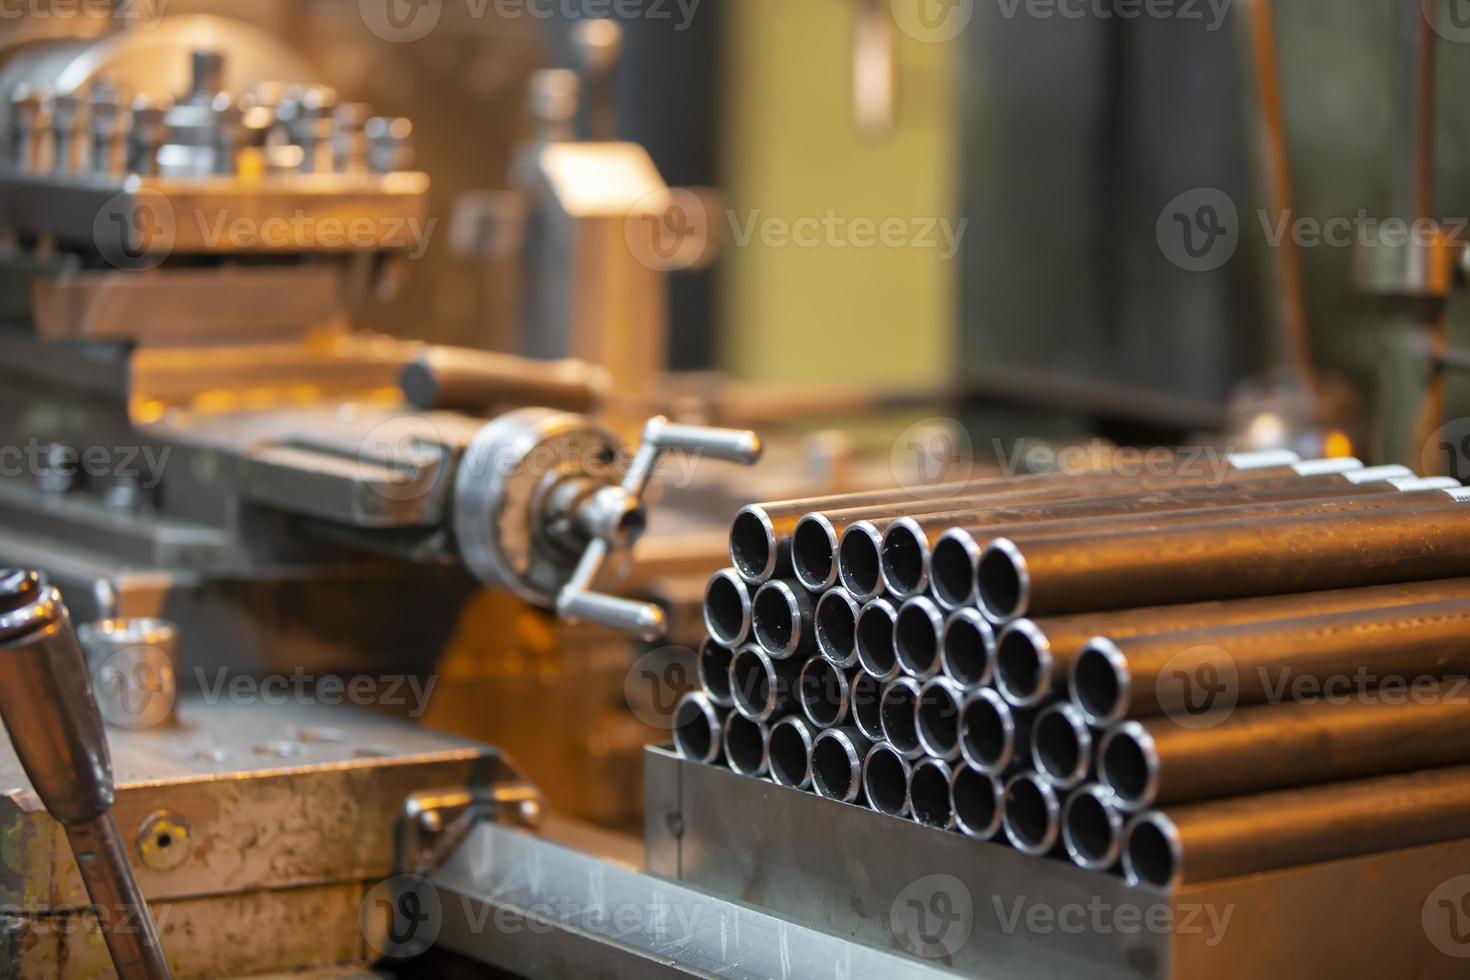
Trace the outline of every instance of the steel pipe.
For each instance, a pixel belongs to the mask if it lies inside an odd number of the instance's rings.
[[[898,677],[884,687],[880,705],[880,717],[884,740],[897,751],[912,760],[925,754],[918,735],[916,716],[920,684],[912,678]]]
[[[1379,685],[1386,679],[1412,683],[1419,678],[1470,673],[1470,602],[1453,601],[1379,610],[1369,610],[1145,636],[1119,641],[1099,637],[1087,645],[1074,661],[1069,687],[1071,700],[1095,725],[1108,726],[1126,719],[1169,714],[1180,717],[1273,700],[1299,683],[1338,685],[1355,676]]]
[[[732,569],[724,569],[712,575],[706,587],[703,609],[704,624],[709,635],[724,646],[734,648],[744,644],[750,635],[752,619],[752,601],[748,584]]]
[[[691,692],[683,695],[674,712],[673,740],[676,748],[685,759],[708,764],[718,763],[722,759],[725,715],[707,696],[699,692]]]
[[[1208,728],[1190,728],[1167,718],[1125,722],[1102,737],[1098,751],[1098,778],[1116,795],[1118,806],[1129,811],[1442,766],[1470,763],[1470,686],[1458,682],[1365,692],[1364,698],[1320,700],[1242,708]]]
[[[836,666],[846,668],[855,666],[859,663],[856,641],[856,624],[862,606],[842,587],[835,587],[825,592],[818,600],[813,615],[814,636],[819,652]]]
[[[1063,693],[1073,660],[1087,642],[1098,635],[1118,640],[1145,634],[1294,618],[1301,616],[1408,605],[1455,599],[1470,599],[1470,579],[1447,579],[1329,591],[1152,607],[1014,621],[1001,629],[997,643],[1008,651],[1003,663],[997,658],[995,685],[1012,705],[1039,705],[1051,692]]]
[[[733,710],[726,716],[723,741],[726,762],[731,770],[739,774],[758,778],[767,774],[769,770],[768,746],[770,737],[770,727],[763,722],[752,720]]]
[[[1032,720],[1030,713],[1017,713],[992,688],[981,688],[969,692],[961,703],[959,727],[959,741],[962,755],[966,762],[984,772],[1000,775],[1029,760],[1030,750],[1029,740]]]
[[[989,683],[993,673],[996,640],[993,628],[978,610],[971,606],[953,611],[946,619],[941,643],[941,667],[944,674],[963,688],[978,687]]]
[[[1060,845],[1061,829],[1061,805],[1056,789],[1031,771],[1023,771],[1013,776],[1006,782],[1003,804],[1003,826],[1007,838],[1015,848],[1029,855],[1040,857],[1054,853]]]
[[[798,697],[804,715],[815,727],[824,728],[840,726],[848,719],[851,706],[851,689],[847,672],[835,666],[821,656],[814,656],[803,665],[798,684]]]
[[[814,732],[805,721],[794,715],[789,715],[777,722],[771,727],[768,745],[769,768],[772,779],[780,785],[795,789],[810,790],[812,774],[811,755],[815,737]]]
[[[937,604],[926,596],[916,596],[905,601],[899,609],[894,622],[892,643],[901,671],[917,679],[925,680],[939,673],[941,665],[940,656],[945,626],[945,616]]]
[[[775,658],[781,660],[804,657],[815,648],[812,601],[810,595],[797,584],[779,579],[773,579],[760,586],[752,600],[751,633],[758,644]]]
[[[696,667],[698,680],[703,691],[716,706],[728,709],[734,707],[734,701],[730,686],[730,666],[734,658],[734,651],[718,643],[712,638],[706,637],[702,643],[698,654]]]
[[[1040,710],[1033,721],[1031,743],[1034,768],[1042,779],[1063,791],[1076,788],[1088,779],[1093,767],[1093,736],[1086,717],[1074,705],[1064,702],[1056,702]]]
[[[1095,782],[1074,789],[1064,800],[1061,817],[1063,844],[1073,863],[1087,870],[1109,871],[1121,860],[1125,822],[1124,814],[1117,806],[1111,790]]]
[[[881,720],[881,700],[883,684],[865,671],[857,671],[850,678],[851,715],[854,723],[864,735],[872,741],[879,741],[884,737]]]
[[[869,807],[878,812],[898,817],[906,816],[909,811],[908,788],[911,766],[907,758],[887,743],[880,741],[873,743],[864,760],[862,779],[865,798]]]
[[[818,734],[814,742],[811,761],[813,786],[819,796],[845,803],[857,803],[862,798],[864,761],[873,744],[855,727],[826,728]]]
[[[952,762],[960,758],[959,720],[961,705],[965,696],[965,690],[947,678],[935,677],[924,683],[919,690],[915,706],[915,726],[920,746],[927,755]]]
[[[793,660],[777,661],[757,645],[747,645],[736,653],[730,665],[730,687],[736,710],[752,720],[767,722],[796,708],[796,692],[802,663]]]
[[[1463,838],[1470,823],[1470,766],[1456,766],[1268,793],[1138,814],[1127,824],[1122,862],[1129,883],[1169,892],[1187,884],[1416,847]]]
[[[856,637],[857,654],[861,668],[878,680],[886,682],[898,676],[901,670],[894,644],[894,630],[898,613],[893,605],[885,599],[879,598],[868,603],[861,609],[857,620]]]
[[[910,815],[915,822],[938,829],[951,829],[955,823],[950,791],[952,771],[948,763],[938,759],[926,757],[912,764],[908,786],[908,802]]]
[[[839,576],[843,586],[859,601],[870,601],[881,595],[883,588],[881,569],[882,530],[874,521],[860,521],[850,526],[843,532],[839,548]]]
[[[1430,491],[1446,503],[1366,512],[1232,521],[1114,534],[992,540],[985,548],[978,579],[981,603],[993,619],[1007,621],[1024,616],[1123,608],[1210,599],[1225,599],[1470,575],[1470,511],[1444,491]]]
[[[991,840],[1001,834],[1003,825],[1004,785],[999,778],[967,764],[961,763],[953,766],[950,788],[951,804],[956,829],[967,836],[982,840]]]

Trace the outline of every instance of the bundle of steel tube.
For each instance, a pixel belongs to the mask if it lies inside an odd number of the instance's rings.
[[[915,822],[1167,890],[1181,884],[1465,837],[1470,823],[1470,587],[1470,493],[1453,480],[1417,478],[1405,468],[1261,455],[1232,457],[1218,474],[1175,468],[1147,475],[1054,475],[985,479],[913,492],[902,490],[750,505],[731,526],[731,565],[709,579],[704,612],[709,636],[699,654],[700,690],[683,698],[674,718],[675,744],[684,757]]]

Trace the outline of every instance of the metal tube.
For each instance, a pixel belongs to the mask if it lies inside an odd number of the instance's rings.
[[[1061,819],[1064,848],[1073,863],[1084,869],[1107,872],[1121,860],[1125,818],[1109,789],[1096,783],[1090,783],[1079,787],[1069,794],[1063,804]]]
[[[1356,678],[1365,687],[1389,681],[1408,683],[1470,672],[1470,602],[1452,601],[1382,610],[1370,610],[1146,636],[1120,641],[1099,637],[1087,645],[1074,662],[1069,692],[1072,701],[1095,725],[1108,726],[1126,719],[1168,715],[1191,718],[1214,711],[1273,700],[1303,682],[1321,685],[1329,693]]]
[[[1091,773],[1093,765],[1093,737],[1086,718],[1075,706],[1065,702],[1056,702],[1038,711],[1032,725],[1032,754],[1034,767],[1041,778],[1060,790],[1073,789],[1085,782]]]
[[[730,687],[736,710],[752,720],[768,722],[796,707],[796,689],[802,664],[792,660],[777,661],[757,645],[748,645],[737,652],[730,665]]]
[[[881,720],[881,709],[882,683],[867,672],[860,670],[854,673],[850,679],[851,714],[855,724],[864,735],[874,742],[884,738]]]
[[[726,761],[731,770],[739,774],[758,778],[766,775],[769,769],[769,759],[768,748],[771,730],[765,723],[747,718],[738,712],[732,711],[726,716],[723,742]]]
[[[611,384],[607,370],[599,366],[573,359],[548,361],[468,348],[427,346],[402,368],[399,381],[407,401],[417,409],[476,413],[522,405],[536,405],[576,412],[596,412],[606,400]]]
[[[808,724],[799,717],[793,715],[783,718],[772,726],[768,747],[770,773],[775,783],[792,788],[806,790],[810,788],[812,771],[811,754],[814,742],[814,733]]]
[[[858,803],[863,793],[863,762],[873,744],[857,729],[852,727],[825,729],[818,734],[814,742],[811,762],[813,786],[819,796],[847,803]]]
[[[858,656],[856,642],[856,625],[861,606],[845,589],[838,587],[827,590],[816,603],[813,619],[815,640],[820,653],[836,666],[846,668],[858,665]]]
[[[812,600],[809,594],[797,584],[783,580],[773,579],[762,585],[757,591],[752,601],[751,632],[758,644],[775,658],[780,660],[805,657],[815,648],[812,624],[813,618]]]
[[[992,840],[1003,831],[1004,784],[993,774],[986,773],[967,764],[954,765],[950,786],[951,806],[957,829],[967,836],[982,840]]]
[[[1002,538],[989,542],[979,568],[979,593],[985,609],[994,618],[1006,621],[1028,615],[1113,609],[1210,599],[1225,599],[1470,575],[1470,511],[1448,497],[1448,504],[1353,513],[1184,525],[1167,529],[1111,534],[1102,538],[1086,534],[1035,540]]]
[[[707,637],[702,643],[697,658],[697,675],[702,690],[711,701],[719,707],[728,709],[734,707],[734,701],[730,687],[730,666],[734,658],[734,651]]]
[[[907,815],[909,809],[908,788],[911,766],[907,758],[887,743],[879,741],[874,743],[865,757],[862,776],[864,795],[870,808],[878,812],[899,817]]]
[[[925,757],[911,765],[908,787],[908,800],[910,815],[914,821],[928,827],[947,830],[954,826],[955,821],[950,792],[952,770],[948,763],[938,759]]]
[[[710,636],[722,645],[733,648],[744,644],[750,635],[752,616],[752,601],[748,585],[734,570],[728,568],[715,573],[710,579],[706,587],[703,609],[704,624]]]
[[[862,669],[878,680],[886,682],[898,676],[900,669],[893,640],[897,611],[892,604],[885,599],[879,598],[868,603],[860,610],[857,622],[856,637],[857,654]]]
[[[1004,660],[997,654],[995,685],[1010,704],[1026,707],[1038,705],[1052,692],[1063,692],[1073,661],[1086,643],[1098,635],[1118,640],[1140,635],[1375,608],[1387,608],[1455,599],[1470,599],[1470,579],[1448,579],[1235,600],[1205,602],[1017,620],[1001,629],[996,646],[1006,648]]]
[[[965,696],[965,690],[947,678],[935,677],[924,683],[920,688],[915,705],[915,726],[919,742],[924,752],[930,756],[952,762],[960,758],[959,729],[960,706]]]
[[[783,523],[780,528],[760,505],[751,505],[736,513],[730,528],[730,555],[733,567],[743,579],[753,585],[758,585],[775,577],[786,577],[791,571],[790,529]],[[794,516],[790,523],[794,526]]]
[[[885,685],[880,704],[880,716],[884,739],[888,744],[911,760],[921,757],[924,753],[917,731],[916,712],[920,684],[909,677],[898,677]]]
[[[980,688],[967,694],[961,704],[959,727],[960,748],[965,761],[984,772],[999,775],[1029,760],[1030,748],[1029,742],[1032,718],[1029,713],[1018,714],[992,688]]]
[[[1061,804],[1056,789],[1031,771],[1023,771],[1013,776],[1006,782],[1003,806],[1003,823],[1006,836],[1014,847],[1026,854],[1039,857],[1051,854],[1059,848],[1061,833]]]
[[[1457,766],[1269,793],[1139,814],[1130,821],[1125,832],[1123,863],[1128,882],[1160,890],[1174,890],[1181,885],[1408,848],[1463,838],[1470,821],[1470,766]]]
[[[882,529],[872,521],[860,521],[847,528],[842,536],[839,548],[839,576],[843,586],[858,601],[871,601],[881,595],[883,588],[881,565]]]
[[[725,714],[707,696],[699,692],[691,692],[684,695],[677,706],[674,715],[673,739],[676,748],[683,757],[691,761],[714,764],[722,760]]]
[[[964,689],[989,684],[992,677],[996,647],[996,638],[993,628],[978,610],[967,606],[950,613],[945,622],[941,647],[941,666],[944,674]]]
[[[899,609],[894,623],[893,644],[896,657],[903,673],[924,681],[940,672],[940,654],[946,618],[936,603],[924,596],[917,596],[906,600]]]
[[[1199,730],[1166,718],[1125,722],[1104,735],[1098,750],[1098,776],[1116,796],[1120,808],[1134,810],[1470,762],[1470,728],[1460,680],[1450,684],[1370,691],[1363,698],[1318,700],[1237,709],[1218,724]]]
[[[803,714],[818,728],[836,727],[842,725],[849,715],[851,704],[851,690],[847,672],[818,655],[808,659],[801,672],[798,687],[798,695]]]

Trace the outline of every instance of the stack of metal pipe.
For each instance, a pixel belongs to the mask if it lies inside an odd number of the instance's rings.
[[[730,566],[708,581],[699,689],[675,711],[675,743],[684,757],[855,805],[1167,890],[1193,882],[1455,839],[1470,831],[1470,576],[1470,492],[1451,479],[1420,479],[1402,467],[1365,467],[1355,459],[1302,461],[1288,454],[1233,455],[1213,474],[1178,458],[1148,474],[1027,475],[929,487],[750,505],[731,522]]]

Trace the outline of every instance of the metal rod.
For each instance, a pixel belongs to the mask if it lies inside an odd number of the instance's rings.
[[[1006,782],[1003,806],[1003,823],[1006,837],[1015,848],[1029,855],[1040,857],[1054,853],[1061,845],[1061,804],[1056,789],[1031,771],[1024,771],[1013,776]]]
[[[873,744],[855,727],[826,728],[818,734],[813,745],[811,763],[813,784],[818,796],[847,803],[857,803],[863,794],[863,762]]]
[[[1068,855],[1075,864],[1085,869],[1097,871],[1110,871],[1121,859],[1126,817],[1116,805],[1110,789],[1096,783],[1090,783],[1074,789],[1064,801],[1061,815],[1063,843]]]
[[[1123,863],[1128,882],[1160,890],[1175,890],[1180,885],[1415,847],[1463,838],[1470,823],[1470,766],[1458,766],[1275,792],[1140,814],[1130,821],[1125,832]]]
[[[908,801],[911,818],[916,822],[925,826],[947,830],[954,826],[955,821],[950,792],[952,770],[948,763],[939,759],[925,757],[911,765],[908,787]]]
[[[1362,698],[1328,699],[1238,709],[1217,724],[1199,730],[1166,718],[1126,722],[1104,735],[1098,751],[1098,776],[1116,795],[1119,807],[1135,810],[1292,787],[1470,762],[1470,727],[1460,681],[1450,683],[1368,691]]]
[[[982,840],[992,840],[1003,832],[1004,785],[998,777],[962,763],[954,766],[950,787],[951,803],[956,828],[967,836]]]
[[[724,731],[724,749],[726,761],[731,770],[739,774],[758,778],[766,775],[769,769],[769,748],[770,728],[765,723],[750,719],[738,712],[732,711],[726,716]]]
[[[1352,513],[1235,521],[1113,534],[1100,538],[1086,534],[1033,540],[1000,538],[987,544],[978,575],[980,600],[991,617],[1006,621],[1024,616],[1265,595],[1470,575],[1470,511],[1446,497],[1447,504]]]
[[[799,584],[778,579],[774,579],[762,584],[752,600],[751,632],[758,644],[775,658],[781,660],[804,657],[815,649],[812,598]]]
[[[1185,718],[1239,705],[1261,703],[1279,696],[1281,682],[1343,685],[1357,678],[1360,686],[1375,686],[1386,681],[1413,683],[1421,677],[1438,678],[1470,671],[1470,603],[1462,600],[1193,630],[1116,641],[1100,636],[1088,644],[1074,661],[1069,692],[1072,701],[1093,723],[1104,727],[1126,719],[1168,714]]]
[[[684,695],[677,706],[674,715],[673,739],[676,748],[683,757],[691,761],[712,764],[718,763],[723,758],[724,725],[726,714],[702,692],[691,692]]]
[[[945,620],[941,648],[941,666],[944,674],[963,688],[979,687],[990,683],[993,671],[996,648],[996,636],[993,628],[978,610],[971,606],[954,610]]]
[[[878,812],[901,817],[907,815],[909,809],[908,786],[911,769],[910,763],[904,755],[885,742],[874,742],[864,760],[862,778],[865,798],[870,808]]]
[[[947,678],[935,677],[921,685],[915,705],[915,726],[919,742],[924,752],[930,756],[952,762],[960,758],[959,720],[961,704],[966,691]]]

